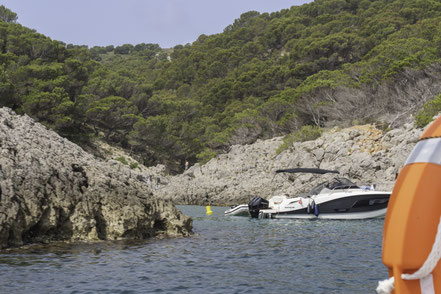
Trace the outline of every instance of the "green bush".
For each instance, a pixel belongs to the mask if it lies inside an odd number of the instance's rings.
[[[129,166],[131,169],[134,169],[139,167],[137,162],[131,162]]]
[[[276,153],[277,154],[279,154],[290,147],[295,142],[303,142],[318,139],[321,135],[323,130],[319,127],[317,126],[305,125],[307,126],[303,126],[300,130],[297,130],[292,133],[288,135],[283,139],[283,143],[277,148]]]
[[[433,99],[425,103],[422,108],[417,114],[415,118],[415,122],[416,126],[422,128],[424,127],[432,121],[434,116],[436,116],[440,111],[441,113],[441,94],[440,94]]]
[[[125,157],[121,156],[116,159],[116,160],[124,164],[125,165],[129,165],[129,164],[126,159]]]
[[[199,161],[201,164],[205,164],[206,163],[217,155],[218,154],[214,151],[208,148],[205,148],[202,152],[197,155],[198,162]]]

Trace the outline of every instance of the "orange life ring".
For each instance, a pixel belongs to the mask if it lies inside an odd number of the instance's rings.
[[[395,294],[410,294],[425,293],[423,280],[407,280],[402,278],[402,274],[412,274],[422,267],[432,249],[438,229],[441,213],[441,116],[429,126],[415,146],[398,176],[389,201],[385,220],[383,236],[383,263],[388,267],[390,276],[394,278]],[[441,261],[435,266],[429,281],[436,294],[441,292]]]

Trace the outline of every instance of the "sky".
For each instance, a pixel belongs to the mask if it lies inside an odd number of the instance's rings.
[[[192,43],[202,34],[210,35],[220,33],[244,12],[253,10],[261,12],[273,12],[310,2],[312,0],[0,0],[0,4],[17,13],[19,23],[51,38],[69,44],[79,45],[98,46],[147,43],[157,43],[163,48],[170,48],[180,44]]]

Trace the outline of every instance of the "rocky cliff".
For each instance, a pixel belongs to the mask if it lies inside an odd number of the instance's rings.
[[[36,242],[45,242],[59,240],[110,240],[128,238],[138,239],[161,235],[176,236],[184,236],[190,234],[192,227],[192,221],[175,208],[171,202],[159,200],[152,196],[152,185],[155,181],[154,177],[136,171],[117,161],[112,160],[108,161],[99,160],[84,151],[79,147],[37,123],[27,116],[19,116],[7,108],[1,108],[0,113],[0,248]]]
[[[275,138],[271,140],[259,141],[250,145],[237,145],[232,147],[229,153],[218,156],[202,166],[198,164],[188,169],[184,174],[171,178],[168,185],[156,192],[162,198],[172,199],[175,203],[225,205],[246,203],[255,195],[266,197],[276,194],[283,193],[295,195],[309,191],[312,187],[325,180],[328,176],[324,175],[320,176],[305,174],[287,175],[274,173],[278,169],[301,167],[314,167],[326,169],[338,170],[341,177],[346,177],[360,185],[376,184],[377,190],[391,190],[393,186],[396,176],[423,130],[414,128],[412,124],[407,124],[399,128],[384,132],[372,125],[356,126],[344,129],[333,128],[327,131],[318,140],[292,144],[290,148],[277,155],[276,150],[282,142],[282,138]]]

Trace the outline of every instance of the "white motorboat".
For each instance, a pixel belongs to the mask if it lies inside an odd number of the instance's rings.
[[[235,206],[231,206],[230,209],[226,210],[224,213],[225,215],[238,216],[250,216],[248,204],[242,204]]]
[[[288,219],[309,218],[336,219],[362,219],[380,217],[385,215],[389,199],[391,192],[385,191],[376,191],[373,185],[369,187],[360,187],[345,178],[338,178],[338,177],[321,184],[312,189],[306,196],[290,197],[286,194],[274,196],[267,200],[260,197],[254,197],[249,203],[249,207],[250,215],[255,218],[284,218]],[[278,170],[276,173],[313,173],[317,174],[334,173],[339,173],[338,171],[334,171],[312,168],[297,168],[293,169]]]

